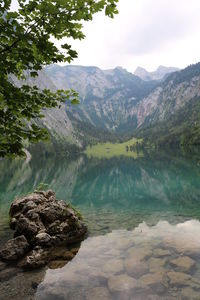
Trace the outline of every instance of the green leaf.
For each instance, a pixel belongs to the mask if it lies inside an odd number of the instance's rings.
[[[12,0],[7,0],[0,4],[0,15],[5,17],[0,18],[0,56],[1,54],[0,64],[0,156],[24,155],[24,140],[35,142],[49,138],[47,132],[36,125],[36,120],[42,117],[44,109],[56,107],[67,100],[71,101],[72,104],[79,104],[77,92],[71,90],[54,92],[47,90],[40,91],[37,87],[31,87],[25,84],[20,88],[14,85],[10,79],[10,74],[21,81],[26,79],[28,69],[30,77],[36,77],[39,71],[45,66],[53,63],[66,62],[70,62],[79,55],[77,53],[68,42],[62,44],[62,52],[56,43],[52,43],[52,37],[60,40],[64,38],[81,39],[85,37],[82,31],[84,21],[92,20],[94,14],[105,9],[105,14],[111,17],[117,13],[116,6],[117,0],[92,0],[86,1],[78,0],[56,0],[52,1],[48,0],[18,0],[19,8],[15,13],[11,7]]]

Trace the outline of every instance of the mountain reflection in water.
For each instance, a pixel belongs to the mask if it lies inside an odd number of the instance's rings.
[[[193,155],[189,153],[189,158],[180,152],[148,154],[135,160],[131,158],[92,159],[82,156],[70,161],[60,157],[49,156],[45,157],[36,156],[29,162],[22,160],[0,160],[0,245],[10,238],[12,233],[8,228],[8,211],[13,198],[32,192],[42,182],[46,184],[56,192],[57,198],[72,202],[82,213],[89,228],[89,236],[82,244],[78,253],[71,262],[57,269],[43,269],[26,273],[14,273],[1,283],[0,294],[3,299],[39,299],[126,299],[199,299],[200,291],[200,222],[200,172],[198,151]]]

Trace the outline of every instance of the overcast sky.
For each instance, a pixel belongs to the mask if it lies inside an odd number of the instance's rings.
[[[119,13],[114,19],[110,19],[101,14],[96,15],[92,22],[87,22],[84,27],[84,32],[86,36],[85,40],[72,42],[74,47],[78,52],[79,58],[74,60],[74,64],[87,65],[94,65],[104,69],[113,68],[117,66],[121,66],[132,72],[139,66],[145,67],[149,71],[156,69],[159,65],[172,66],[183,68],[190,64],[200,61],[200,0],[120,0],[118,5]]]

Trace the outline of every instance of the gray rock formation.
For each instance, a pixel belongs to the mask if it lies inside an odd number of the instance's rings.
[[[64,141],[69,144],[74,144],[78,146],[81,146],[80,142],[77,139],[71,122],[66,112],[65,103],[62,103],[60,107],[48,109],[43,109],[43,116],[44,116],[41,120],[37,120],[37,123],[48,130],[51,136],[55,141],[60,142]],[[26,80],[18,80],[15,76],[11,75],[10,78],[11,82],[18,87],[20,87],[25,84],[32,86],[37,86],[40,90],[47,89],[51,90],[52,92],[56,92],[57,88],[50,78],[45,72],[46,71],[42,70],[38,72],[38,77],[31,77],[28,71],[25,72]]]
[[[172,73],[180,70],[180,69],[173,67],[171,67],[159,66],[156,70],[152,72],[148,72],[147,70],[141,67],[137,67],[137,68],[134,73],[135,75],[139,77],[143,80],[147,81],[152,80],[162,80],[166,78],[166,76]]]
[[[56,200],[54,192],[50,190],[46,192],[36,192],[32,194],[16,200],[12,203],[10,210],[10,215],[11,219],[10,224],[11,228],[15,230],[13,239],[9,240],[0,251],[0,256],[1,260],[6,262],[17,261],[19,267],[31,269],[42,266],[55,258],[54,248],[61,245],[68,247],[72,244],[81,241],[84,237],[87,229],[77,212],[63,201]],[[69,251],[67,247],[65,251]]]

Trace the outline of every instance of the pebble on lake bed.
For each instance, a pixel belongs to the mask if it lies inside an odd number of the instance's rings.
[[[190,272],[190,271],[195,265],[195,261],[189,257],[185,256],[172,260],[170,263],[172,263],[170,264],[176,267],[181,269],[184,272]]]
[[[184,273],[178,272],[168,272],[167,274],[170,280],[170,285],[177,286],[189,286],[190,284],[190,280],[193,278],[189,275]]]

